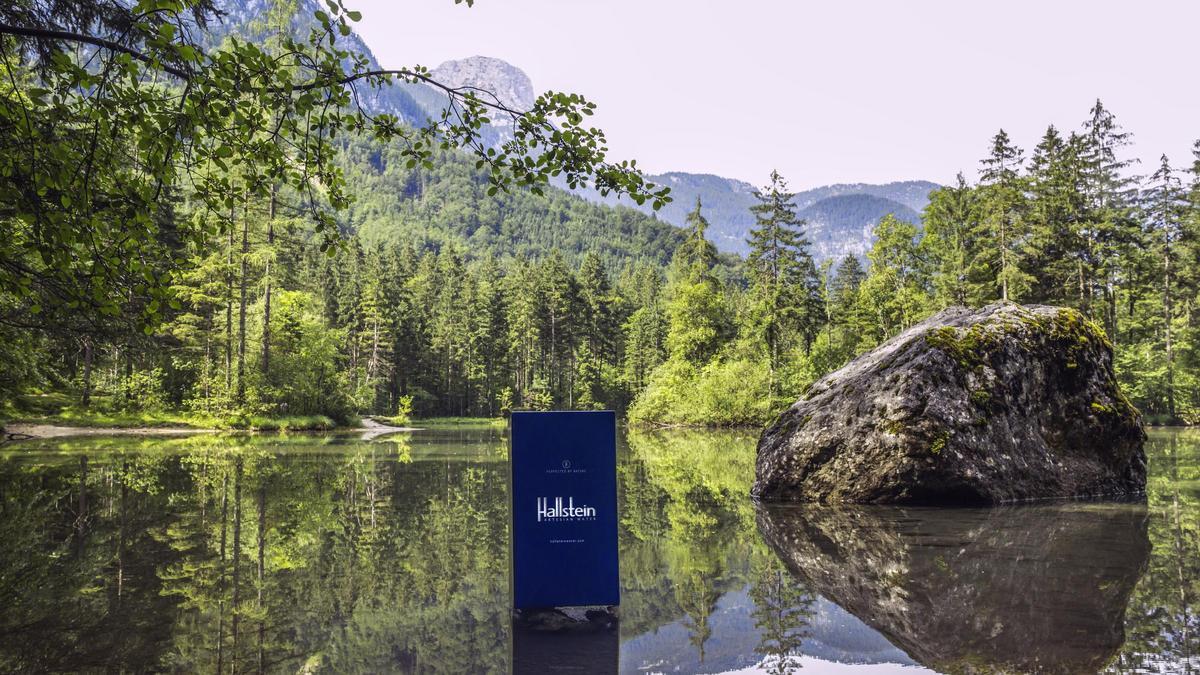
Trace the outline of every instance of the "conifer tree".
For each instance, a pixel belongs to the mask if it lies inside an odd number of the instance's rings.
[[[1080,187],[1082,172],[1080,157],[1082,138],[1075,133],[1064,139],[1052,124],[1035,148],[1029,166],[1029,207],[1026,213],[1030,229],[1029,263],[1028,268],[1033,279],[1030,299],[1057,304],[1073,305],[1081,309],[1086,309],[1086,280],[1090,277],[1088,255],[1083,226],[1087,210]]]
[[[856,256],[848,254],[840,262],[830,283],[829,292],[829,302],[831,306],[830,316],[833,321],[840,322],[847,322],[853,313],[857,302],[858,291],[867,274]]]
[[[509,357],[514,371],[513,385],[514,393],[514,403],[523,407],[529,407],[534,387],[540,373],[538,355],[540,346],[539,321],[541,291],[532,265],[520,261],[510,269],[504,280],[505,304],[507,308],[506,323],[508,330]]]
[[[856,352],[862,333],[862,327],[866,321],[863,307],[859,300],[861,286],[867,274],[857,256],[848,253],[841,261],[829,281],[826,301],[828,305],[826,330],[829,336],[830,347],[833,351],[832,358],[834,364],[839,365]]]
[[[590,351],[594,357],[605,363],[610,363],[615,360],[617,345],[619,338],[619,297],[613,292],[610,279],[599,256],[589,250],[583,257],[578,274],[582,314],[580,318],[584,340],[588,343]]]
[[[1098,98],[1084,124],[1081,139],[1081,187],[1089,212],[1084,235],[1096,278],[1091,281],[1089,292],[1092,297],[1099,296],[1103,302],[1100,312],[1104,326],[1111,340],[1120,342],[1117,307],[1117,289],[1134,270],[1122,264],[1122,258],[1140,245],[1140,228],[1133,211],[1137,195],[1137,180],[1127,173],[1135,162],[1122,156],[1122,150],[1132,143],[1132,135],[1121,128],[1114,116]]]
[[[676,271],[689,275],[694,272],[703,274],[709,271],[716,265],[718,255],[716,247],[706,238],[706,232],[709,226],[708,222],[701,213],[702,205],[698,196],[695,209],[687,215],[685,227],[686,237],[683,243],[677,248],[672,260],[672,266]]]
[[[625,346],[624,351],[624,379],[634,396],[645,388],[651,372],[665,360],[666,321],[661,305],[662,283],[659,271],[649,267],[640,267],[634,274],[631,292],[633,305],[637,306],[623,326]]]
[[[821,282],[808,248],[810,244],[804,236],[803,228],[805,221],[799,218],[792,202],[795,195],[787,191],[787,183],[777,171],[772,171],[769,186],[755,193],[758,203],[750,207],[756,222],[749,232],[747,264],[755,303],[753,313],[767,351],[773,396],[777,371],[784,352],[798,342],[807,351],[820,328],[824,315]]]
[[[881,342],[920,320],[927,312],[930,294],[927,269],[920,250],[917,226],[902,221],[889,214],[880,221],[876,228],[876,240],[868,254],[870,265],[867,276],[860,287],[860,303],[870,311],[871,320],[864,325],[865,339]]]
[[[573,397],[574,355],[579,336],[575,320],[580,314],[580,299],[578,282],[565,263],[561,254],[556,250],[539,265],[538,280],[541,302],[541,339],[544,346],[543,356],[546,364],[546,378],[550,393],[556,403],[562,403],[570,407]]]
[[[1150,276],[1158,279],[1161,301],[1161,329],[1163,356],[1165,364],[1165,410],[1172,422],[1176,419],[1175,361],[1174,326],[1178,288],[1177,273],[1179,248],[1195,243],[1189,239],[1185,222],[1187,202],[1182,184],[1171,167],[1167,157],[1163,154],[1158,168],[1150,178],[1150,184],[1143,197],[1143,205],[1149,245],[1147,253],[1155,270]]]
[[[980,196],[981,219],[977,231],[979,247],[973,263],[992,271],[1002,301],[1018,300],[1030,284],[1030,277],[1022,268],[1027,243],[1025,213],[1024,181],[1020,174],[1023,161],[1023,151],[1012,143],[1007,133],[1002,129],[993,137],[990,155],[981,161]]]
[[[980,306],[991,294],[991,279],[981,278],[980,269],[973,264],[979,254],[977,240],[981,225],[979,217],[979,192],[967,183],[960,171],[955,185],[937,189],[930,194],[930,201],[924,213],[925,236],[921,242],[932,267],[932,281],[937,304],[941,307],[957,306]]]
[[[677,250],[672,260],[672,280],[669,288],[666,309],[668,320],[666,346],[670,358],[701,367],[714,357],[731,333],[732,325],[720,284],[712,271],[717,259],[715,247],[704,236],[709,224],[701,213],[699,199],[696,208],[688,217],[687,237]]]

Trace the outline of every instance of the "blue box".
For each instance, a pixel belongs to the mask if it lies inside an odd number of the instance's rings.
[[[515,412],[511,415],[510,447],[512,540],[512,580],[515,609],[619,604],[619,586],[616,485],[616,419],[613,411]]]

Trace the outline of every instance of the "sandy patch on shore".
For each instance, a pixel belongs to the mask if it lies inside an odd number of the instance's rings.
[[[181,427],[152,427],[130,428],[90,427],[77,427],[41,424],[14,423],[4,427],[5,440],[13,440],[83,436],[105,436],[120,435],[143,436],[176,436],[209,433],[215,433],[219,430],[212,429]]]

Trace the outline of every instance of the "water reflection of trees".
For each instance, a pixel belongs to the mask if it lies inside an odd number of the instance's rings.
[[[252,672],[289,670],[467,672],[505,671],[508,657],[505,612],[507,597],[504,475],[498,452],[466,462],[414,462],[398,471],[410,448],[391,442],[322,449],[307,438],[294,453],[277,441],[210,438],[171,442],[130,442],[61,444],[34,460],[11,455],[0,458],[0,485],[4,485],[0,529],[6,545],[0,553],[0,595],[8,609],[0,623],[0,671],[26,671],[99,669]]]
[[[771,665],[773,672],[789,672],[796,664],[814,598],[802,582],[786,572],[778,560],[754,533],[754,510],[746,494],[753,475],[754,438],[744,432],[676,432],[668,433],[630,433],[627,453],[620,465],[622,576],[625,581],[622,596],[622,632],[629,636],[637,635],[680,620],[701,663],[712,634],[711,618],[722,595],[746,588],[756,604],[754,619],[761,636],[758,651]]]
[[[1200,621],[1196,606],[1200,591],[1200,432],[1190,431],[1154,431],[1147,448],[1149,461],[1148,502],[1151,516],[1149,530],[1153,553],[1147,570],[1134,592],[1128,612],[1127,641],[1120,655],[1109,666],[1110,672],[1200,672]]]

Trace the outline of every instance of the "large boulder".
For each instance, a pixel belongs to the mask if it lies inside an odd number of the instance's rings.
[[[929,504],[990,504],[1048,498],[1122,496],[1144,492],[1146,469],[1141,415],[1120,392],[1112,369],[1112,347],[1102,330],[1073,309],[1004,303],[973,310],[952,307],[914,326],[819,381],[763,433],[759,442],[753,495],[763,501]]]

